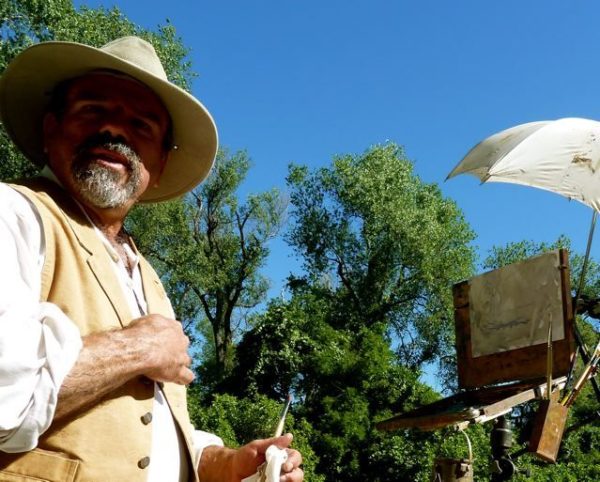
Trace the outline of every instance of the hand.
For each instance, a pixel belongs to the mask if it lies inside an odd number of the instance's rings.
[[[179,321],[166,318],[160,315],[149,315],[133,320],[125,330],[131,338],[131,343],[135,343],[145,355],[142,365],[142,374],[155,381],[170,382],[186,385],[194,379],[194,374],[190,369],[191,359],[188,353],[189,339],[185,334]]]
[[[255,473],[258,466],[265,462],[265,453],[269,446],[274,445],[280,448],[286,448],[288,453],[288,459],[282,466],[280,482],[301,482],[304,475],[302,469],[299,467],[302,462],[301,454],[296,450],[287,448],[292,443],[292,434],[286,434],[282,436],[259,440],[256,440],[236,450],[232,457],[232,471],[233,475],[232,480],[237,482]]]

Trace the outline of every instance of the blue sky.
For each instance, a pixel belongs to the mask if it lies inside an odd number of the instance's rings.
[[[462,1],[323,0],[185,1],[144,0],[86,1],[75,4],[118,6],[132,22],[151,29],[169,19],[190,51],[193,70],[199,74],[192,91],[210,109],[217,123],[222,145],[234,150],[246,149],[255,162],[243,192],[255,192],[277,187],[284,189],[287,164],[291,161],[315,167],[327,165],[335,154],[364,152],[370,145],[391,141],[402,145],[422,180],[440,184],[444,194],[457,202],[479,238],[474,242],[483,258],[491,246],[519,240],[554,241],[561,232],[571,237],[577,250],[584,251],[591,212],[587,207],[541,190],[503,184],[480,185],[476,179],[464,175],[444,183],[445,176],[476,142],[498,131],[528,121],[573,117],[600,118],[600,41],[597,33],[600,3],[592,0]],[[281,240],[272,243],[272,255],[266,273],[273,281],[272,295],[278,293],[284,279],[297,264]],[[594,247],[591,254],[597,256],[600,248]]]

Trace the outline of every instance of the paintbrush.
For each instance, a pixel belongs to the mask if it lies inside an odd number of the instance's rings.
[[[289,408],[291,404],[292,398],[290,394],[287,395],[287,400],[282,410],[279,418],[279,422],[275,431],[274,437],[278,437],[282,435],[284,427],[285,421]]]

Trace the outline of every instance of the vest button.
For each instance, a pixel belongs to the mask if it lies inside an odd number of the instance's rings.
[[[142,458],[138,461],[138,464],[137,464],[140,469],[145,469],[150,463],[150,457],[147,456]]]
[[[142,416],[141,415],[141,420],[144,425],[147,425],[151,423],[153,418],[152,414],[151,412],[147,412],[147,413]]]

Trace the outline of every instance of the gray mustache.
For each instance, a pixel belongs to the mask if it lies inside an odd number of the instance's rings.
[[[141,162],[138,153],[121,137],[116,137],[106,133],[101,133],[89,137],[79,146],[76,152],[77,152],[77,158],[86,157],[93,148],[100,148],[114,152],[121,155],[127,159],[130,163],[129,168],[132,168],[134,163]]]

